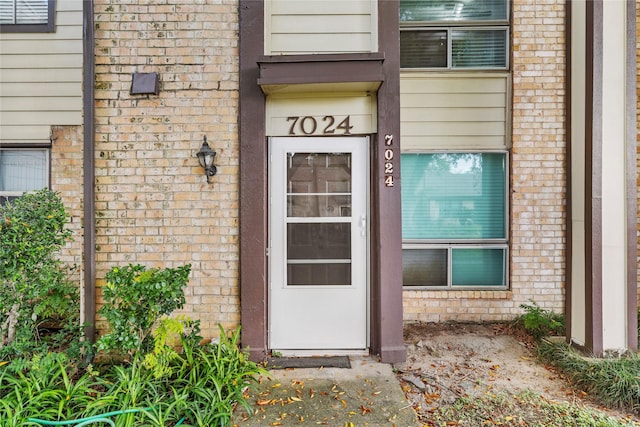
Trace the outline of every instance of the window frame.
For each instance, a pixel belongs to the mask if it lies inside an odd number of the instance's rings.
[[[0,147],[0,151],[40,151],[44,152],[45,162],[45,185],[41,188],[51,188],[51,150],[50,146],[40,146],[18,145],[13,145]],[[15,191],[5,191],[0,188],[0,204],[19,197],[28,192],[35,191],[39,190]]]
[[[461,71],[459,72],[480,70],[495,71],[501,71],[510,70],[510,64],[511,48],[510,44],[511,16],[511,0],[506,0],[506,19],[482,20],[463,20],[459,21],[451,20],[417,21],[400,21],[400,32],[407,31],[446,31],[447,35],[447,40],[446,67],[401,67],[401,71]],[[502,67],[488,67],[484,66],[472,67],[453,67],[452,61],[453,51],[452,46],[453,42],[452,31],[480,31],[482,30],[502,30],[506,32],[505,37],[505,65]]]
[[[47,24],[22,24],[18,23],[10,24],[0,24],[0,33],[51,33],[55,32],[55,8],[56,0],[47,0]],[[14,4],[18,0],[13,0]]]
[[[510,241],[509,201],[510,187],[510,154],[508,150],[471,150],[426,150],[403,152],[402,155],[421,154],[485,154],[496,153],[504,155],[505,163],[504,179],[505,184],[504,189],[504,238],[492,238],[480,239],[474,238],[412,239],[402,237],[402,251],[412,250],[438,249],[447,251],[446,265],[447,281],[446,285],[438,286],[425,286],[405,285],[403,280],[403,290],[432,290],[436,291],[447,290],[490,290],[501,291],[510,289],[509,277]],[[456,285],[452,283],[453,275],[453,249],[504,249],[503,285],[492,285],[488,286],[478,285]]]

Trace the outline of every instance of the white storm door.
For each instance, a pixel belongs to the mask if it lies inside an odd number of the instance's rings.
[[[367,259],[368,223],[367,216],[368,138],[360,137],[270,138],[270,265],[269,340],[271,349],[295,352],[301,350],[329,354],[322,350],[363,350],[367,348],[368,288]]]

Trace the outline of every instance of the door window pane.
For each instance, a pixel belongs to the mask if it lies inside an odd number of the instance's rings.
[[[289,260],[312,259],[316,260],[323,259],[341,259],[350,260],[351,256],[351,223],[289,223],[287,226],[288,239],[287,244],[287,256]]]
[[[351,153],[288,152],[287,157],[286,191],[287,197],[287,286],[351,286],[351,268],[352,246],[351,238],[352,220],[352,208]]]
[[[326,263],[322,264],[298,263],[287,265],[287,282],[288,286],[346,286],[351,285],[351,264]]]
[[[340,217],[351,216],[351,155],[347,153],[288,153],[287,182],[287,216],[292,217]]]
[[[506,282],[505,280],[506,258],[504,248],[452,248],[452,286],[505,286]]]

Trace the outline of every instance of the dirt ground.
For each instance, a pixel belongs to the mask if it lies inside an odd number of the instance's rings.
[[[574,389],[557,371],[538,362],[527,336],[519,333],[505,324],[427,323],[417,323],[405,326],[404,339],[407,346],[407,362],[395,366],[405,394],[422,420],[428,419],[430,413],[439,407],[451,404],[459,397],[506,392],[516,393],[527,390],[533,391],[549,401],[576,403],[604,411],[609,415],[625,417],[629,415],[619,411],[606,410],[590,400],[588,395]]]

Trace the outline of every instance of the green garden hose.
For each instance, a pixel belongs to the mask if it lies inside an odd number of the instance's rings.
[[[106,423],[113,427],[115,427],[115,423],[107,418],[109,417],[131,413],[136,413],[151,409],[153,408],[132,408],[134,409],[120,410],[98,415],[79,419],[66,421],[50,421],[33,418],[28,418],[28,422],[34,422],[41,425],[50,426],[59,426],[70,425],[76,423],[80,423],[74,426],[77,427],[82,427],[90,424],[101,423]],[[185,418],[182,417],[175,426],[178,426],[182,424]]]

